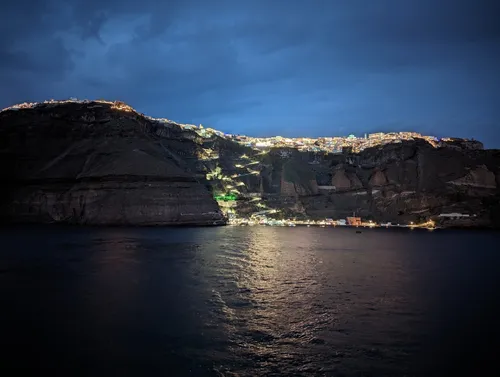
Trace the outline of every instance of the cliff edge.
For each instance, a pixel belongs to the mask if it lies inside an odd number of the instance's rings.
[[[170,143],[181,143],[185,149],[193,149],[193,143],[180,135],[181,131],[144,117],[122,103],[87,101],[83,103],[74,102],[41,104],[30,108],[6,110],[0,113],[0,168],[4,193],[0,200],[0,221],[4,223],[28,222],[45,223],[67,223],[97,225],[212,225],[225,223],[225,219],[207,187],[201,182],[177,154],[172,153],[169,147]]]
[[[231,151],[228,146],[206,139],[204,147],[220,158],[204,162],[207,170],[219,172],[212,175],[210,182],[216,192],[223,194],[232,193],[238,196],[238,200],[228,204],[238,216],[247,217],[252,213],[260,213],[272,218],[293,218],[322,220],[326,218],[343,219],[352,215],[380,223],[407,224],[420,224],[431,220],[443,227],[471,227],[500,228],[500,150],[484,150],[477,141],[474,145],[458,140],[433,145],[425,140],[417,139],[388,144],[365,149],[359,153],[346,152],[342,153],[303,152],[293,148],[272,148],[260,151],[251,148]]]
[[[388,222],[405,224],[425,222],[430,219],[443,226],[478,227],[489,227],[500,228],[500,151],[476,149],[441,147],[437,148],[422,140],[417,140],[367,149],[358,154],[327,155],[320,158],[316,157],[317,164],[310,165],[310,169],[316,173],[319,189],[318,195],[303,195],[304,188],[296,191],[297,200],[301,202],[308,216],[317,217],[345,218],[354,214],[366,219],[372,219],[378,222]],[[292,160],[287,165],[293,166],[299,163]]]
[[[259,148],[245,145],[215,130],[146,117],[120,102],[70,100],[37,104],[24,104],[0,112],[0,164],[3,192],[0,198],[0,222],[68,223],[96,225],[211,225],[224,224],[226,220],[221,208],[228,214],[244,217],[255,215],[277,218],[340,219],[355,215],[364,219],[397,224],[423,223],[431,219],[442,226],[481,227],[500,227],[500,150],[484,150],[480,142],[457,139],[444,139],[439,143],[420,138],[371,147],[354,154],[348,149],[339,154],[326,151],[302,151],[289,147]]]

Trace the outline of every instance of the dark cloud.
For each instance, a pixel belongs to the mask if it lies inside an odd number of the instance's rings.
[[[2,4],[0,16],[0,107],[20,101],[70,97],[122,99],[149,115],[169,117],[182,122],[210,123],[227,131],[260,134],[279,132],[286,135],[314,135],[361,133],[377,130],[413,129],[444,135],[466,136],[487,139],[491,145],[500,147],[500,136],[495,136],[500,114],[499,105],[500,79],[497,70],[500,54],[500,4],[492,0],[349,0],[230,1],[226,0],[142,1],[120,0],[8,0]]]

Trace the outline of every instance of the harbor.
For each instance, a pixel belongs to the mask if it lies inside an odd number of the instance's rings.
[[[354,217],[350,217],[346,219],[335,220],[331,219],[317,220],[278,219],[272,219],[265,217],[254,217],[247,218],[230,217],[228,223],[231,226],[267,226],[290,227],[300,226],[313,227],[341,227],[364,228],[397,228],[434,230],[439,228],[432,219],[422,223],[399,224],[385,223],[378,223],[370,220],[368,221],[363,221],[359,218]]]

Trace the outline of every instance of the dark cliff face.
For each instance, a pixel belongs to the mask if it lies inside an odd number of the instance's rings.
[[[447,147],[435,148],[424,141],[413,141],[368,149],[356,155],[333,156],[322,160],[320,165],[331,170],[331,183],[329,187],[321,186],[319,195],[303,196],[299,198],[308,215],[315,217],[343,218],[354,213],[365,218],[396,223],[408,223],[432,218],[445,225],[455,225],[439,215],[454,213],[470,214],[469,218],[455,224],[463,226],[488,226],[499,227],[500,179],[500,151]]]
[[[42,105],[31,109],[10,110],[0,113],[0,166],[2,173],[3,194],[0,200],[0,220],[4,222],[62,222],[82,224],[181,225],[209,225],[226,221],[212,195],[235,194],[239,200],[224,205],[241,215],[263,212],[276,217],[342,218],[353,215],[382,222],[405,223],[433,218],[444,225],[500,227],[500,151],[480,149],[478,142],[468,143],[454,139],[436,148],[421,139],[367,149],[358,154],[334,154],[303,152],[288,148],[278,148],[267,151],[255,150],[217,136],[204,137],[173,124],[166,124],[151,120],[126,107],[99,102]],[[457,223],[439,214],[460,213],[471,215]]]
[[[421,139],[367,149],[358,154],[331,154],[304,152],[287,149],[273,149],[267,153],[259,154],[254,151],[252,170],[258,170],[259,174],[251,176],[252,180],[246,180],[246,175],[236,179],[245,183],[240,189],[242,195],[236,206],[236,212],[247,216],[254,195],[260,195],[262,199],[260,208],[253,208],[253,212],[268,209],[280,210],[275,216],[307,217],[319,219],[328,218],[343,218],[354,215],[378,221],[405,224],[433,219],[442,225],[500,227],[500,151],[469,148],[458,142],[436,148]],[[238,174],[245,173],[245,167],[239,170],[234,168],[235,163],[239,164],[243,161],[236,152],[232,154],[224,153],[224,145],[210,145],[222,157],[216,162],[223,175],[234,176],[235,169]],[[438,215],[452,213],[469,214],[468,218],[457,222]],[[216,180],[209,183],[221,190],[220,182]]]
[[[0,221],[5,222],[56,222],[99,225],[210,225],[224,222],[224,218],[206,186],[200,182],[183,159],[182,154],[173,153],[170,147],[174,143],[177,151],[189,155],[196,146],[177,129],[153,122],[134,112],[116,109],[112,104],[90,102],[57,104],[0,113],[0,167],[2,174],[3,193],[0,203]]]

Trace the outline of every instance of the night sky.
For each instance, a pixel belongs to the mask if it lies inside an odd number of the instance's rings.
[[[327,136],[410,130],[432,135],[475,138],[484,141],[487,147],[500,147],[500,2],[492,0],[282,0],[180,1],[140,0],[3,0],[0,9],[0,108],[20,102],[70,98],[122,100],[147,115],[214,127],[225,132],[264,136]]]

